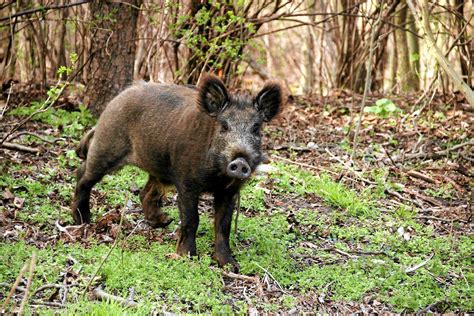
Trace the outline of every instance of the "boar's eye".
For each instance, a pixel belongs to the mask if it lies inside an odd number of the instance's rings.
[[[229,131],[229,126],[227,122],[226,121],[222,121],[221,124],[221,132],[225,132]]]
[[[258,135],[260,131],[260,124],[256,123],[257,124],[254,124],[251,130],[251,133],[255,135]]]

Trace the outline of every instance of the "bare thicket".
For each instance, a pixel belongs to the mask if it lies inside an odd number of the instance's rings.
[[[108,98],[133,80],[141,79],[154,81],[195,84],[204,72],[210,72],[221,76],[227,84],[251,88],[256,80],[264,80],[274,77],[282,78],[292,93],[325,93],[335,88],[360,92],[364,90],[367,68],[367,58],[371,57],[371,91],[395,92],[434,89],[445,92],[457,87],[428,49],[422,29],[406,0],[368,1],[357,0],[333,1],[271,1],[267,0],[240,2],[230,1],[220,5],[197,0],[175,1],[158,0],[143,2],[138,0],[110,3],[62,0],[55,2],[9,1],[1,6],[0,27],[0,55],[1,81],[35,82],[45,89],[54,77],[59,66],[67,64],[71,53],[77,53],[79,58],[73,80],[86,86],[86,104],[103,104]],[[426,7],[434,43],[467,87],[472,85],[472,4],[458,0],[443,0],[429,2]],[[374,53],[370,55],[370,37],[374,35]],[[415,1],[414,9],[421,15],[421,6]],[[374,23],[380,15],[381,23]]]

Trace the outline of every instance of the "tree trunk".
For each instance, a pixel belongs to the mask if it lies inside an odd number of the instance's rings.
[[[465,20],[457,17],[456,22],[460,44],[458,47],[460,59],[461,73],[463,81],[468,85],[473,86],[471,81],[472,77],[472,65],[468,64],[472,63],[472,56],[474,56],[474,50],[473,45],[469,45],[467,31]],[[464,0],[456,0],[455,3],[457,12],[461,16],[465,17],[467,21],[470,21],[470,17],[464,11]]]
[[[396,83],[396,77],[398,64],[396,36],[394,34],[390,35],[390,39],[387,44],[388,46],[389,44],[388,55],[388,73],[386,77],[385,75],[386,82],[385,89],[390,91],[395,87]]]
[[[412,32],[408,32],[407,36],[409,52],[409,57],[411,69],[409,76],[410,83],[412,86],[412,90],[420,90],[420,84],[420,53],[419,38],[414,34],[418,34],[416,25],[414,17],[410,10],[408,11],[407,20],[407,27]]]
[[[55,68],[52,70],[54,74],[60,66],[65,66],[66,64],[65,38],[67,29],[66,30],[66,26],[68,15],[68,9],[63,9],[58,11],[58,15],[59,19],[58,24],[59,29],[58,33],[58,37],[55,42],[56,56],[57,56]],[[61,0],[60,4],[65,4],[65,0]]]
[[[410,64],[410,53],[408,44],[407,33],[404,29],[398,29],[395,31],[396,35],[396,39],[398,58],[398,73],[401,91],[411,91],[416,89],[416,84],[417,78],[415,77]],[[408,8],[404,0],[397,17],[396,18],[396,23],[399,27],[404,28],[406,27]]]
[[[316,83],[315,64],[316,57],[315,52],[315,41],[314,26],[306,26],[306,50],[304,55],[305,57],[305,63],[304,67],[305,71],[305,79],[303,91],[306,94],[312,94],[314,91]],[[308,13],[313,14],[316,12],[315,8],[316,4],[314,0],[307,1],[308,7]],[[310,22],[313,23],[315,22],[315,15],[309,16]]]
[[[92,39],[91,48],[92,58],[88,68],[88,79],[86,85],[86,103],[93,114],[99,116],[109,101],[122,90],[133,81],[133,74],[136,46],[136,30],[139,11],[137,9],[140,5],[141,0],[129,0],[118,3],[113,3],[102,1],[93,2],[91,5],[91,14],[96,21],[97,28]]]

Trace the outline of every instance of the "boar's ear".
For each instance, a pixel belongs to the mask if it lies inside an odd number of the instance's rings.
[[[207,75],[202,80],[199,86],[199,96],[198,103],[208,114],[212,116],[216,116],[227,105],[229,98],[227,91],[222,81],[218,77]]]
[[[267,122],[277,115],[281,108],[283,99],[283,94],[281,86],[276,82],[267,82],[255,99],[255,106],[259,112],[263,115],[265,121]]]

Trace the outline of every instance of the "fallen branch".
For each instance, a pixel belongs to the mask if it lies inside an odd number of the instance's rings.
[[[38,306],[36,307],[45,306],[59,308],[65,308],[65,305],[60,303],[52,302],[34,301],[33,300],[30,304],[30,306]]]
[[[405,271],[407,273],[412,273],[424,266],[433,258],[434,254],[433,252],[428,258],[419,264],[412,267],[407,268]]]
[[[262,269],[270,278],[272,278],[275,283],[278,287],[282,293],[287,294],[288,294],[281,286],[274,276],[266,269],[261,266],[257,263],[255,261],[255,265]]]
[[[49,140],[40,135],[39,135],[35,133],[26,131],[22,131],[14,134],[8,137],[7,141],[12,141],[12,140],[24,135],[32,136],[41,140],[45,142],[52,144],[61,139],[59,139]]]
[[[40,149],[27,146],[19,144],[7,142],[5,140],[0,146],[1,148],[5,148],[10,150],[14,150],[32,153],[35,154],[36,154],[40,152]]]
[[[311,165],[303,163],[296,162],[286,158],[280,156],[274,155],[272,155],[272,157],[286,162],[292,164],[306,168],[316,170],[326,172],[335,175],[337,175],[337,173],[324,168]]]
[[[404,197],[399,193],[395,191],[389,189],[385,189],[385,193],[386,193],[390,195],[397,197],[399,200],[414,204],[421,209],[424,209],[424,207],[422,204],[415,200],[409,199]]]
[[[467,142],[456,145],[447,149],[434,152],[430,153],[423,153],[425,152],[414,154],[408,154],[404,156],[400,155],[396,156],[391,159],[393,162],[397,162],[401,160],[406,161],[406,160],[419,159],[417,158],[429,159],[441,157],[451,152],[466,146],[472,146],[474,145],[474,141],[472,140]],[[387,157],[384,161],[384,163],[389,163],[390,161]]]
[[[427,216],[419,215],[421,216],[417,216],[414,218],[419,219],[432,220],[444,222],[449,223],[456,222],[469,223],[468,221],[460,219],[446,219],[438,217],[432,216]]]
[[[14,289],[19,292],[24,292],[25,290],[25,288],[21,286],[16,286]],[[11,288],[11,285],[8,283],[4,282],[0,282],[0,286],[2,287],[6,287]]]
[[[21,279],[26,271],[28,267],[28,263],[25,263],[11,288],[9,293],[6,299],[1,308],[0,313],[1,315],[6,314],[6,310],[5,310],[9,303],[14,293],[17,289]],[[22,291],[24,292],[27,290],[25,289]]]
[[[99,286],[92,291],[93,297],[94,298],[98,300],[112,301],[117,302],[121,304],[126,307],[135,307],[139,304],[138,303],[134,301],[129,299],[125,299],[121,297],[117,296],[104,292]]]
[[[230,278],[239,280],[243,281],[252,282],[257,282],[255,281],[259,278],[256,276],[255,277],[239,274],[228,271],[222,270],[219,272],[225,276]]]
[[[35,290],[35,292],[30,296],[33,297],[34,297],[39,293],[47,289],[53,288],[58,289],[64,289],[65,287],[64,285],[54,284],[47,284],[45,285],[44,285]]]
[[[24,296],[22,300],[18,311],[18,315],[22,316],[24,308],[28,300],[28,295],[31,285],[33,277],[36,261],[36,253],[37,252],[33,251],[29,267],[29,273]]]
[[[437,182],[433,179],[419,172],[412,170],[411,170],[405,173],[411,177],[417,178],[429,183],[431,183],[433,184]]]

